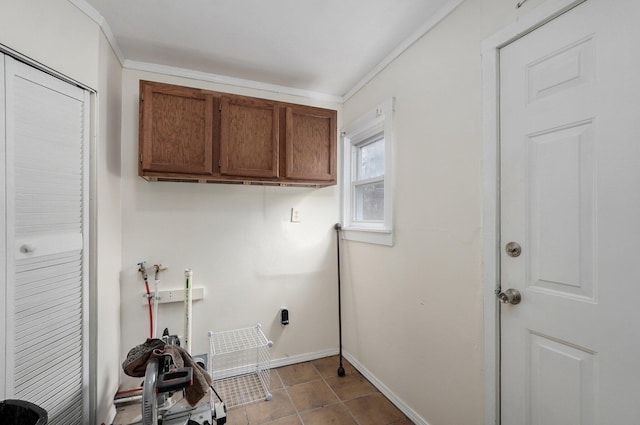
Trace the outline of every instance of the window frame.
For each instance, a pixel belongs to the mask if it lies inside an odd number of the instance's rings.
[[[380,104],[375,108],[346,126],[342,132],[343,142],[343,184],[342,235],[344,239],[384,245],[393,246],[394,168],[393,154],[394,150],[393,116],[394,106],[394,99],[390,98]],[[379,221],[355,221],[356,201],[356,185],[380,181],[384,182],[384,219]],[[358,150],[370,143],[374,142],[380,134],[384,140],[384,174],[373,178],[358,180],[357,174],[358,168]]]
[[[383,130],[367,138],[351,144],[351,153],[352,157],[351,170],[352,175],[351,182],[351,200],[352,204],[351,215],[351,226],[361,228],[367,228],[382,227],[384,224],[384,218],[381,220],[356,220],[355,217],[358,216],[359,205],[358,198],[358,187],[382,182],[384,186],[385,178],[385,173],[376,176],[363,178],[359,176],[362,158],[362,152],[364,148],[381,140],[386,143]],[[386,159],[386,152],[383,158]],[[386,204],[383,210],[386,211]]]

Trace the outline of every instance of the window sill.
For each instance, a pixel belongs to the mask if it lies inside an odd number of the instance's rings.
[[[341,230],[343,240],[347,240],[361,242],[389,246],[393,246],[393,233],[391,230],[358,228],[354,227],[346,227]]]

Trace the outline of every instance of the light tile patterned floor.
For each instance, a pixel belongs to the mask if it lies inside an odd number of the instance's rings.
[[[271,391],[274,399],[231,409],[227,412],[227,425],[412,425],[411,421],[345,360],[344,365],[346,372],[345,377],[338,377],[336,371],[339,364],[337,355],[313,361],[296,364],[271,370]]]

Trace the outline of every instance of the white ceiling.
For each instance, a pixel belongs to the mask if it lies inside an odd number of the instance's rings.
[[[342,97],[352,89],[395,50],[414,41],[453,0],[84,0],[103,17],[125,62],[147,63],[260,82],[284,87]],[[71,0],[76,5],[83,1]]]

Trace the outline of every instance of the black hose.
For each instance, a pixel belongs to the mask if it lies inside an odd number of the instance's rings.
[[[221,402],[224,404],[224,402],[213,386],[214,385],[210,385],[210,387],[213,391],[217,397],[220,401]]]
[[[341,305],[341,284],[340,261],[340,235],[341,227],[340,223],[335,223],[334,228],[336,231],[337,253],[337,263],[338,285],[338,309],[339,331],[339,366],[337,370],[338,376],[345,376],[345,370],[343,366],[342,341],[342,328]]]

